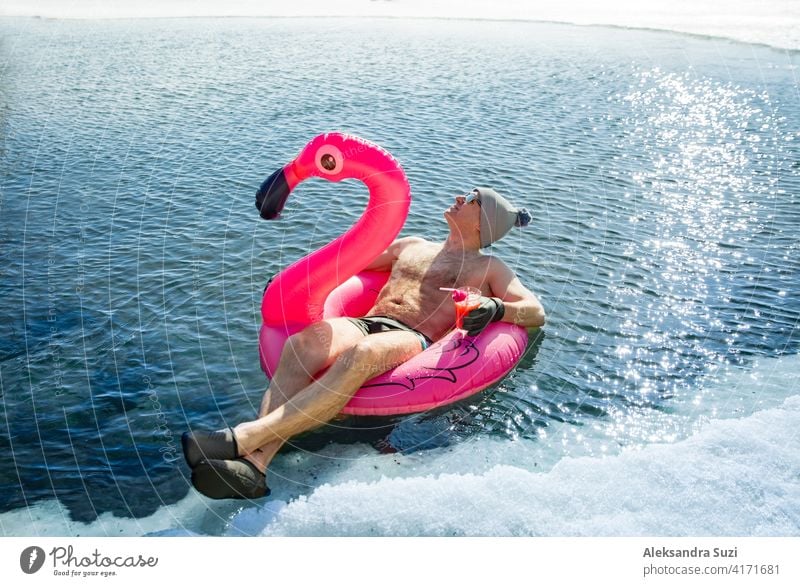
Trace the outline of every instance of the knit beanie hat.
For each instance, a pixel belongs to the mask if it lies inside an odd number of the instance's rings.
[[[481,248],[487,247],[507,234],[513,226],[523,227],[529,224],[531,217],[530,213],[524,208],[517,209],[503,197],[491,188],[481,187],[472,190],[478,193],[481,207],[480,234]]]

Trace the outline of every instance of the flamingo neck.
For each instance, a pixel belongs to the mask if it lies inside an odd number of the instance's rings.
[[[356,223],[346,232],[328,244],[298,261],[277,276],[266,292],[262,305],[262,313],[265,323],[306,325],[322,319],[325,301],[332,290],[346,280],[364,269],[373,259],[386,250],[400,231],[407,215],[410,202],[407,183],[402,173],[378,175],[379,181],[369,178],[363,179],[370,191],[370,200],[365,211]]]

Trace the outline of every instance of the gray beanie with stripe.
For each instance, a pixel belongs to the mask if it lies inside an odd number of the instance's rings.
[[[513,226],[523,227],[529,224],[531,217],[530,213],[524,208],[517,209],[503,197],[491,188],[479,187],[472,190],[478,193],[481,207],[480,234],[481,248],[487,247],[507,234]]]

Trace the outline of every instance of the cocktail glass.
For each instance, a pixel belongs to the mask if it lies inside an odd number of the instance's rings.
[[[481,292],[478,288],[464,286],[456,289],[452,291],[452,296],[455,304],[456,314],[456,328],[463,329],[463,318],[471,311],[480,306]]]

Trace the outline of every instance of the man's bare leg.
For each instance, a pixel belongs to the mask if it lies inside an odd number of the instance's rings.
[[[292,398],[261,418],[238,425],[235,429],[209,434],[204,437],[206,455],[213,451],[220,455],[198,459],[198,463],[192,467],[192,483],[198,491],[212,498],[260,498],[269,494],[265,477],[266,469],[277,451],[274,447],[294,435],[311,429],[335,417],[350,398],[366,380],[407,360],[422,350],[419,337],[415,333],[404,331],[393,331],[361,337],[354,345],[340,353],[328,370],[317,380],[310,383]],[[191,458],[186,446],[193,443],[195,452],[202,452],[195,439],[184,442],[184,450],[188,462]],[[257,451],[260,447],[272,444],[268,450]],[[216,434],[226,435],[221,440]]]
[[[277,451],[274,446],[279,446],[290,437],[314,428],[334,418],[363,383],[409,359],[422,350],[419,337],[414,333],[402,331],[393,331],[362,337],[355,344],[341,353],[325,374],[295,394],[292,398],[258,419],[238,425],[233,429],[241,453],[260,470],[264,472]]]
[[[365,338],[363,331],[346,318],[337,318],[315,323],[289,338],[284,345],[279,362],[268,389],[263,398],[259,411],[259,418],[277,408],[310,384],[314,375],[331,364],[343,351]],[[198,431],[184,433],[181,438],[184,455],[192,470],[205,460],[225,460],[242,456],[246,453],[237,448],[236,438],[228,427],[222,430],[210,432]],[[281,445],[281,440],[264,447],[271,458]]]
[[[310,384],[315,374],[330,366],[341,353],[364,339],[364,333],[346,318],[336,318],[316,323],[289,338],[284,346],[279,363],[261,403],[258,418],[262,418],[291,400],[298,393]],[[240,455],[247,454],[247,459],[256,464],[262,472],[266,467],[266,463],[272,460],[288,438],[276,439],[268,442],[248,454],[242,446],[241,438],[236,434]]]

